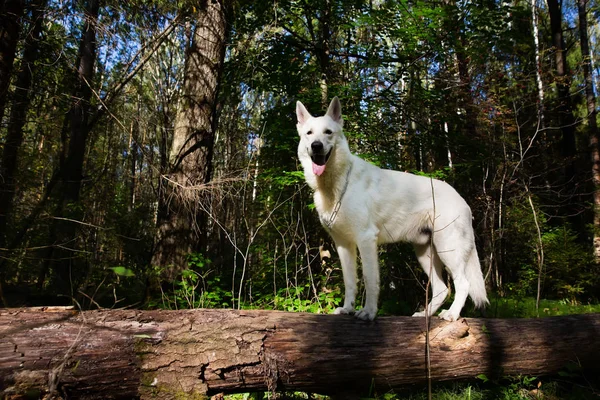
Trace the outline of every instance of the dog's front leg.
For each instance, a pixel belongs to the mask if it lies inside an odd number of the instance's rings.
[[[354,314],[355,310],[355,303],[357,288],[356,255],[356,246],[354,243],[340,244],[336,243],[342,267],[345,290],[344,307],[338,307],[334,312],[334,314]]]
[[[358,245],[362,263],[363,277],[365,282],[366,292],[366,300],[364,308],[363,308],[356,313],[357,318],[365,320],[373,320],[377,314],[378,304],[378,299],[380,287],[380,278],[378,260],[377,239],[375,235],[374,237],[359,241],[359,247]]]

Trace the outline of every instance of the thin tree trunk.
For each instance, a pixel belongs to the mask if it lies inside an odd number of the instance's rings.
[[[24,0],[5,0],[0,3],[0,120],[2,120],[6,103],[17,46],[21,29],[21,23],[24,10]]]
[[[254,310],[250,311],[217,310],[147,311],[124,310],[76,312],[46,308],[42,309],[0,309],[0,393],[16,398],[27,393],[75,398],[97,399],[116,398],[201,398],[205,395],[255,391],[301,391],[334,395],[351,393],[356,396],[384,392],[409,385],[426,385],[428,375],[425,356],[425,318],[401,317],[381,317],[369,324],[349,316],[341,316]],[[431,318],[430,337],[431,380],[438,381],[473,379],[482,373],[490,379],[527,375],[548,375],[567,370],[570,363],[593,376],[594,369],[598,370],[600,314],[581,315],[533,319],[464,319],[451,323],[435,318]]]
[[[214,141],[217,124],[217,99],[224,62],[226,39],[228,35],[228,16],[232,0],[220,0],[218,1],[204,2],[197,15],[195,28],[186,55],[182,104],[176,117],[174,134],[170,156],[170,174],[161,183],[162,191],[159,203],[156,244],[152,264],[165,268],[165,276],[170,278],[185,267],[187,254],[200,250],[205,244],[206,219],[200,210],[199,201],[207,201],[201,187],[210,181],[212,173],[212,160]]]
[[[458,93],[459,102],[458,107],[463,109],[465,114],[464,119],[464,133],[465,137],[474,140],[478,137],[478,127],[477,118],[478,108],[474,101],[473,94],[471,90],[471,76],[469,70],[469,57],[466,51],[469,45],[465,33],[465,23],[455,0],[445,2],[449,14],[453,17],[448,22],[447,27],[448,31],[453,31],[455,36],[454,51],[456,59],[456,65],[457,77],[459,82]]]
[[[316,47],[317,51],[317,57],[319,62],[321,75],[320,79],[321,97],[321,106],[325,109],[329,103],[329,95],[328,86],[331,74],[330,69],[330,51],[329,44],[331,37],[330,21],[331,17],[331,0],[325,0],[321,8],[322,13],[319,19],[319,34],[320,32],[319,42]]]
[[[135,206],[136,198],[136,191],[137,181],[136,174],[138,162],[139,148],[138,142],[140,139],[140,130],[139,123],[141,116],[140,114],[141,100],[138,93],[137,104],[137,114],[131,124],[130,131],[129,145],[128,148],[129,150],[130,166],[129,193],[128,212],[132,212]]]
[[[532,34],[534,42],[535,61],[536,71],[536,78],[538,101],[538,116],[541,128],[545,128],[544,117],[544,91],[542,77],[542,67],[540,53],[538,25],[538,15],[537,0],[531,0],[532,20]]]
[[[578,7],[581,49],[583,61],[583,68],[587,109],[587,122],[589,133],[589,141],[592,164],[592,178],[594,186],[593,198],[594,212],[593,224],[594,230],[594,235],[593,244],[596,263],[600,264],[600,132],[598,131],[596,105],[591,65],[591,58],[589,46],[587,15],[587,0],[578,0]]]

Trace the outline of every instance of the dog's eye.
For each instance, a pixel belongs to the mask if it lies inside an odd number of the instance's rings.
[[[332,134],[332,131],[328,129],[327,129],[323,132],[328,135]]]
[[[305,134],[310,135],[312,134],[312,130],[310,130]]]

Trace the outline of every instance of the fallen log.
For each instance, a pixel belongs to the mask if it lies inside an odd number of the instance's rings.
[[[262,311],[208,310],[152,311],[123,310],[78,312],[64,309],[29,308],[25,309],[0,309],[0,397],[12,398],[27,394],[42,397],[47,394],[70,398],[102,399],[115,398],[181,398],[226,393],[274,390],[292,390],[326,394],[344,393],[364,393],[373,388],[383,392],[410,384],[427,383],[424,318],[400,317],[381,317],[372,322],[359,321],[349,316]],[[499,376],[556,374],[572,361],[584,368],[597,367],[600,356],[600,313],[538,319],[465,319],[452,323],[433,318],[430,327],[431,380],[436,381],[471,379],[481,373],[490,378]]]

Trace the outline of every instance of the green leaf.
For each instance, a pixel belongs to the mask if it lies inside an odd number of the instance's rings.
[[[109,268],[112,269],[115,274],[119,276],[130,277],[136,276],[135,275],[135,274],[132,270],[122,266],[116,266],[118,267],[113,267]]]

